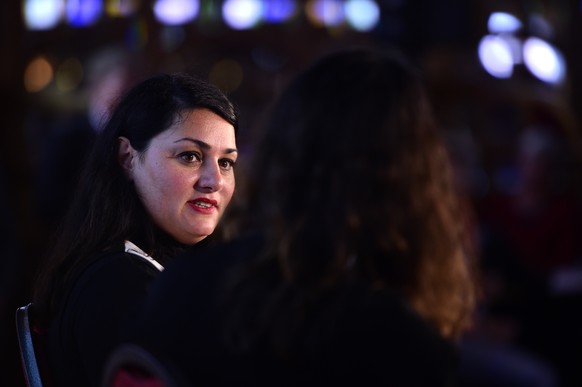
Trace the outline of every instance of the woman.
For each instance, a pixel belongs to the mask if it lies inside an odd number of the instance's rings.
[[[144,346],[193,385],[281,386],[332,385],[448,386],[455,385],[457,357],[454,341],[467,328],[475,300],[471,261],[452,181],[451,167],[431,115],[428,99],[419,78],[397,54],[356,48],[325,57],[292,82],[275,105],[252,164],[247,215],[259,215],[258,235],[217,247],[193,259],[179,259],[154,283],[136,328],[126,334],[127,340]]]
[[[235,136],[238,126],[237,115],[232,103],[216,87],[186,75],[160,75],[144,81],[133,88],[120,100],[98,138],[83,174],[81,183],[47,266],[42,272],[44,276],[36,290],[35,307],[49,326],[48,339],[49,360],[57,386],[89,386],[98,384],[104,360],[116,339],[118,327],[143,296],[150,282],[176,253],[190,246],[206,242],[215,229],[230,201],[235,188],[234,166],[237,156]]]

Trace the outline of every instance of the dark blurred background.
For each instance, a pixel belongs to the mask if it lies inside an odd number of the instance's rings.
[[[0,86],[2,113],[0,117],[0,344],[2,359],[0,386],[23,386],[14,328],[14,310],[28,302],[38,264],[67,205],[81,164],[109,105],[118,92],[153,73],[187,71],[211,80],[230,94],[243,113],[239,145],[243,154],[252,152],[252,140],[266,107],[291,76],[328,50],[355,45],[398,46],[420,68],[434,100],[435,111],[454,162],[459,187],[466,195],[465,214],[481,272],[483,294],[473,330],[461,340],[461,373],[463,386],[582,386],[582,288],[580,200],[580,126],[582,110],[582,2],[578,0],[422,0],[327,0],[323,1],[259,0],[17,0],[0,2]]]

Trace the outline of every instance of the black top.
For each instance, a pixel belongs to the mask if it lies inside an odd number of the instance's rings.
[[[81,273],[73,284],[68,289],[48,330],[48,355],[55,386],[95,386],[99,385],[105,359],[118,341],[118,331],[121,324],[146,294],[147,288],[154,277],[160,273],[151,263],[133,254],[125,253],[121,245],[119,250],[98,256]]]
[[[293,308],[293,295],[281,297],[279,305],[269,305],[274,293],[280,291],[281,278],[277,269],[253,276],[234,292],[225,291],[235,274],[262,250],[260,238],[236,242],[209,250],[204,254],[193,257],[185,256],[173,261],[154,282],[138,321],[130,325],[124,336],[126,341],[134,342],[149,350],[190,385],[235,386],[296,386],[347,385],[370,386],[435,387],[456,385],[457,355],[455,346],[440,335],[397,297],[385,290],[374,290],[365,284],[347,285],[316,295],[299,317]]]

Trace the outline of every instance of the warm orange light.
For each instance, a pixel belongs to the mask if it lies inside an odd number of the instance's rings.
[[[26,91],[30,93],[38,92],[42,90],[52,81],[54,74],[52,66],[48,60],[44,56],[40,56],[33,59],[26,68],[24,74],[24,86]]]

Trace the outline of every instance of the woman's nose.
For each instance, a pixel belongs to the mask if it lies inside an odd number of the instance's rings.
[[[215,192],[219,190],[222,186],[223,182],[223,177],[220,170],[219,166],[215,163],[209,163],[207,164],[203,164],[202,168],[199,169],[200,173],[199,179],[196,182],[195,187],[198,191],[205,192]]]

